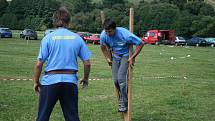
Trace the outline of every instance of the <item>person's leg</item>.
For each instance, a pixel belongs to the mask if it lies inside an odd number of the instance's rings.
[[[113,59],[112,64],[112,78],[114,82],[116,88],[120,91],[118,80],[118,72],[120,64],[120,60],[117,60]]]
[[[119,93],[118,97],[119,95],[119,104],[118,102],[120,108],[122,101],[120,94],[121,96],[120,91],[120,89],[118,79],[118,72],[120,64],[120,60],[117,60],[113,59],[112,64],[112,80],[114,81],[115,87]]]
[[[127,72],[128,68],[128,57],[123,57],[121,60],[119,69],[118,74],[118,80],[120,88],[121,96],[122,101],[120,110],[118,110],[124,112],[127,111],[128,100],[127,91],[127,74],[128,70]]]
[[[41,86],[39,101],[38,117],[37,117],[36,121],[49,121],[50,116],[55,104],[56,104],[56,103],[58,99],[58,91],[59,85],[57,84],[53,84],[55,85]]]
[[[62,83],[61,87],[60,96],[59,98],[62,109],[65,119],[65,121],[79,121],[78,106],[78,89],[77,85],[76,85],[72,83]]]

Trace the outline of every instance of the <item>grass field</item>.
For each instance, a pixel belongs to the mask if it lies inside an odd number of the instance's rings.
[[[215,48],[206,47],[182,47],[158,46],[146,45],[143,49],[140,55],[136,60],[136,63],[134,71],[134,78],[132,83],[133,93],[133,102],[132,121],[215,121]],[[0,38],[0,111],[0,121],[32,121],[36,119],[38,98],[32,90],[32,81],[23,79],[30,79],[32,76],[34,63],[36,59],[39,47],[40,41],[29,41],[28,43],[24,40],[18,38],[18,31],[15,31],[14,38],[10,39],[4,39]],[[96,46],[90,44],[89,47],[93,54],[91,61],[92,61],[92,69],[90,77],[92,79],[97,78],[105,80],[91,80],[88,88],[84,89],[79,89],[79,110],[81,121],[120,121],[121,119],[119,114],[117,111],[117,102],[111,77],[110,67],[106,63],[98,45]],[[59,103],[57,103],[51,116],[50,121],[63,121],[63,115],[60,108]],[[83,68],[80,61],[80,66],[79,77],[82,77]],[[3,80],[6,79],[16,79],[20,78],[22,80]],[[39,36],[43,36],[41,32]]]

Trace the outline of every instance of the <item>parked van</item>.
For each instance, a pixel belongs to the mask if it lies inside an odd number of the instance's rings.
[[[145,37],[142,37],[142,40],[147,43],[150,44],[175,44],[175,30],[148,30]]]

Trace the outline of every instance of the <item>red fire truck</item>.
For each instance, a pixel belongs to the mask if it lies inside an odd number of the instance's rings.
[[[142,37],[142,40],[147,43],[150,44],[175,44],[175,30],[148,30],[145,36]]]

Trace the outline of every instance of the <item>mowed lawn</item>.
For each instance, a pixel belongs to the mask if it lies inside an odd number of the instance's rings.
[[[207,47],[182,47],[146,45],[139,56],[136,60],[132,83],[132,107],[132,121],[215,121],[215,48]],[[18,31],[14,34],[14,38],[10,39],[0,38],[0,121],[34,121],[36,117],[37,113],[38,96],[33,92],[31,79],[32,77],[34,64],[37,57],[40,41],[40,40],[32,41],[34,40],[28,42],[18,38]],[[100,50],[99,45],[95,45],[89,44],[89,47],[93,54],[91,61],[92,63],[92,68],[90,76],[89,88],[83,89],[79,88],[79,111],[81,121],[121,121],[120,115],[117,111],[117,99],[114,91],[115,91],[111,77],[111,71],[104,58]],[[64,121],[63,115],[59,103],[57,103],[51,116],[50,121]],[[80,68],[79,73],[79,77],[81,78],[83,74],[83,67],[81,61],[79,61]],[[43,34],[40,32],[40,39]]]

